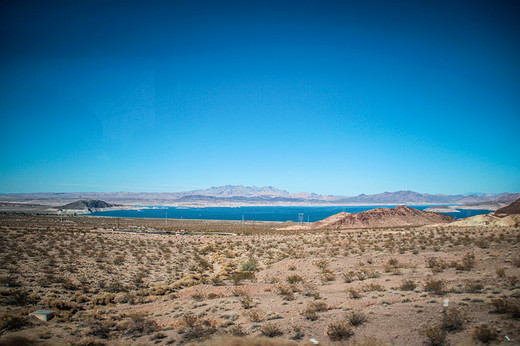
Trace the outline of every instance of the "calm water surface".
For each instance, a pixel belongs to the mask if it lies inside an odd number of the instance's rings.
[[[164,207],[158,206],[148,207],[138,210],[126,210],[99,212],[90,214],[96,216],[143,218],[197,219],[232,220],[277,221],[298,221],[299,214],[302,213],[304,222],[314,222],[325,218],[340,212],[356,213],[373,209],[378,207],[391,208],[396,206],[376,206],[291,206],[243,207],[214,207],[196,208],[174,207]],[[449,213],[443,213],[457,218],[462,218],[492,212],[489,210],[461,210],[461,212]],[[410,206],[417,209],[423,210],[430,206],[420,205],[422,206]]]

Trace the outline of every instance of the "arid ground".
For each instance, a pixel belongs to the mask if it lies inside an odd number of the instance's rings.
[[[520,341],[520,229],[516,227],[461,227],[435,226],[349,230],[324,230],[282,231],[279,223],[260,223],[243,225],[239,222],[170,220],[166,226],[165,220],[70,217],[60,222],[59,216],[3,215],[0,220],[0,344],[92,345],[113,344],[178,344],[204,342],[211,344],[313,344],[395,345],[450,344],[472,345],[482,343],[519,345]],[[238,235],[121,233],[115,228],[128,230],[145,229],[196,232],[232,232]],[[56,316],[47,323],[27,314],[39,309],[53,310]]]

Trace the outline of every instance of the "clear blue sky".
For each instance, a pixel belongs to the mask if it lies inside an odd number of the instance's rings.
[[[2,1],[0,8],[0,192],[133,191],[181,191],[229,184],[270,185],[287,190],[348,195],[408,189],[427,193],[520,192],[520,14],[518,1],[194,1],[15,1]]]

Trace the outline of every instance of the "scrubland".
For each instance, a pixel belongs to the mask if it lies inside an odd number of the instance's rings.
[[[311,344],[310,338],[322,344],[382,345],[515,344],[520,343],[520,229],[510,227],[449,227],[445,226],[349,230],[279,231],[276,223],[258,223],[241,226],[241,222],[173,220],[123,219],[84,217],[59,218],[51,216],[9,215],[0,215],[0,344],[32,343],[52,345],[153,344],[178,344],[199,343],[225,345],[255,344],[260,345]],[[115,230],[118,223],[120,229],[148,229],[196,232],[235,232],[237,236],[122,233]],[[38,309],[55,310],[55,317],[46,323],[27,314]],[[449,307],[442,307],[447,298]]]

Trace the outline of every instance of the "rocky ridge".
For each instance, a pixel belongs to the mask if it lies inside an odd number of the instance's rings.
[[[338,229],[361,228],[400,227],[398,226],[419,226],[442,223],[448,223],[457,220],[450,216],[432,212],[422,211],[406,206],[398,206],[394,208],[378,208],[358,213],[346,213],[344,212],[333,215],[323,220],[315,222],[309,225],[300,225],[290,226],[284,229]]]

